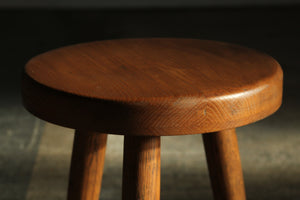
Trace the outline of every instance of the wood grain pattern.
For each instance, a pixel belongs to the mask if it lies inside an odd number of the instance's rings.
[[[123,177],[122,200],[160,200],[160,173],[161,169],[160,158],[160,136],[125,136],[124,143]]]
[[[68,193],[67,200],[99,200],[104,164],[105,153],[106,147],[107,135],[94,132],[78,131],[78,129],[75,133],[74,143],[72,157],[70,173]]]
[[[26,108],[38,117],[56,124],[73,128],[128,135],[178,135],[204,133],[239,127],[259,120],[275,112],[281,104],[283,74],[280,66],[272,57],[248,48],[226,43],[192,39],[149,38],[147,39],[130,39],[103,41],[80,44],[56,49],[33,58],[26,64],[23,82],[23,101]],[[60,114],[53,112],[59,110]]]
[[[213,190],[215,200],[246,200],[245,189],[244,185],[242,169],[241,164],[239,153],[238,144],[235,129],[234,129],[212,133],[203,134],[203,139],[209,171],[211,183]]]

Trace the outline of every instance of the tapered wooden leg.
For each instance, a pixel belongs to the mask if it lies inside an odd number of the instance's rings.
[[[107,135],[94,132],[90,132],[80,131],[77,130],[75,133],[71,165],[69,181],[68,195],[67,200],[98,200],[99,198],[103,171],[105,154]]]
[[[140,136],[125,136],[124,141],[124,149],[123,172],[122,200],[160,200],[160,137]]]
[[[203,138],[206,154],[207,161],[209,170],[211,183],[213,190],[215,200],[246,200],[245,191],[243,177],[242,169],[240,159],[237,139],[235,129],[234,129],[211,133],[203,134]]]

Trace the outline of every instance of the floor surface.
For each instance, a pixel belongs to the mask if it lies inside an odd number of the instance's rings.
[[[73,130],[40,121],[29,114],[20,106],[15,105],[1,110],[1,120],[0,127],[1,133],[0,158],[0,185],[1,191],[0,200],[20,199],[33,200],[63,200],[66,196],[68,174],[73,138]],[[299,108],[290,101],[290,106],[285,105],[274,115],[262,121],[237,129],[241,156],[248,199],[263,200],[267,199],[280,200],[284,199],[295,200],[300,199],[300,159],[299,154],[300,150],[299,121],[300,115]],[[201,135],[194,135],[190,136],[180,136],[162,137],[162,179],[161,200],[169,199],[176,200],[188,199],[192,200],[201,199],[212,199],[211,190],[208,175]],[[110,135],[108,140],[101,198],[103,200],[110,200],[121,199],[122,154],[123,148],[123,137]]]

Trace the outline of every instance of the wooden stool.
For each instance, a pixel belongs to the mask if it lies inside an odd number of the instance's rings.
[[[191,39],[171,39],[153,38],[151,39],[128,39],[94,42],[75,45],[53,50],[33,58],[26,65],[23,80],[23,103],[31,113],[42,119],[59,125],[76,129],[70,173],[68,200],[98,200],[100,191],[106,145],[107,133],[124,135],[123,190],[122,200],[160,200],[160,136],[202,134],[215,199],[226,200],[246,200],[235,128],[260,120],[275,112],[281,105],[283,75],[280,65],[271,57],[253,50],[236,45],[219,42]]]

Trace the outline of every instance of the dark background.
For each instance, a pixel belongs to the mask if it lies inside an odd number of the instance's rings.
[[[284,89],[283,104],[279,111],[270,119],[241,130],[241,132],[255,132],[251,134],[241,134],[241,153],[245,168],[245,181],[249,199],[300,199],[299,189],[300,185],[300,160],[295,155],[299,149],[297,142],[299,138],[300,96],[300,83],[299,79],[300,65],[300,0],[266,0],[262,1],[240,0],[198,1],[194,0],[142,1],[125,0],[103,1],[73,1],[69,0],[61,1],[35,1],[7,0],[0,2],[0,134],[0,200],[25,200],[31,178],[42,132],[37,134],[35,143],[29,142],[33,137],[34,124],[36,119],[28,114],[21,106],[20,86],[21,74],[25,63],[33,56],[52,49],[81,42],[109,39],[141,37],[180,37],[216,40],[235,43],[262,51],[274,57],[282,66],[284,73]],[[184,169],[178,165],[174,165],[177,161],[173,163],[168,161],[171,168],[163,171],[162,193],[163,199],[181,199],[185,196],[189,199],[197,199],[211,195],[209,184],[203,186],[204,190],[200,190],[198,179],[192,172],[193,167]],[[41,178],[59,180],[62,176],[58,177],[52,176],[51,159],[47,160],[50,169],[44,171]],[[255,169],[256,163],[249,159],[250,155],[258,155],[256,162],[264,167]],[[175,185],[173,180],[179,180],[184,185],[183,189]],[[37,188],[44,200],[48,191]],[[105,173],[104,178],[109,181],[114,174]],[[103,192],[115,187],[113,182],[111,187],[104,185]],[[190,195],[175,193],[178,191],[188,191]],[[265,149],[256,150],[264,146],[263,138],[266,142]],[[114,169],[108,167],[108,171],[113,173]],[[254,133],[259,130],[267,134]],[[187,177],[180,179],[179,174]],[[120,192],[120,183],[116,189]],[[281,140],[286,146],[281,147]],[[103,193],[104,197],[108,197],[107,193]],[[209,177],[205,174],[200,178]],[[182,151],[187,148],[183,145]]]
[[[277,59],[282,66],[284,73],[286,95],[298,91],[298,78],[300,62],[299,58],[300,48],[300,5],[271,5],[257,6],[223,6],[171,7],[149,8],[145,7],[135,8],[94,8],[74,9],[46,7],[36,8],[8,8],[0,10],[0,53],[1,57],[0,86],[2,103],[5,99],[20,100],[20,74],[26,62],[33,56],[51,49],[81,42],[119,38],[144,37],[183,37],[225,41],[244,45],[267,53]],[[292,90],[286,90],[288,86]]]

